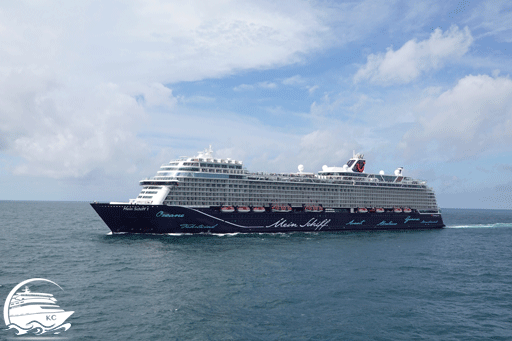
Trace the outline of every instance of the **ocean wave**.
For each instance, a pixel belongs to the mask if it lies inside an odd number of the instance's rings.
[[[31,327],[25,328],[21,327],[13,323],[9,324],[5,330],[9,330],[13,329],[17,331],[16,335],[24,335],[30,333],[36,335],[40,335],[48,333],[58,334],[63,331],[67,331],[71,327],[70,323],[63,324],[58,326],[47,327],[43,325],[37,321],[33,321],[28,324]]]

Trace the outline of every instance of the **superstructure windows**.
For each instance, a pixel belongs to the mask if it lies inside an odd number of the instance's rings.
[[[163,166],[155,178],[141,181],[144,191],[140,193],[139,198],[146,197],[162,186],[147,186],[150,185],[162,185],[173,187],[163,203],[170,205],[211,206],[220,205],[249,206],[261,206],[276,202],[288,203],[295,207],[310,203],[318,203],[328,207],[338,208],[357,207],[382,207],[405,206],[420,209],[428,209],[436,205],[434,194],[424,184],[406,177],[400,182],[396,181],[397,177],[392,175],[368,174],[337,170],[330,170],[326,172],[319,172],[319,176],[295,176],[291,174],[250,173],[242,167],[241,162],[209,158],[194,160],[183,160]],[[180,178],[165,178],[170,175],[180,172]],[[348,163],[353,167],[356,160]]]

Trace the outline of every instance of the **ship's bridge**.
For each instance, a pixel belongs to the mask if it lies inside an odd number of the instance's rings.
[[[162,165],[157,173],[154,177],[144,179],[139,182],[143,188],[138,197],[130,200],[131,203],[142,204],[161,204],[167,195],[186,178],[236,179],[240,179],[245,178],[248,172],[243,166],[243,162],[230,159],[215,158],[212,156],[213,152],[211,146],[203,151],[198,152],[198,155],[193,157],[181,157],[181,158]]]

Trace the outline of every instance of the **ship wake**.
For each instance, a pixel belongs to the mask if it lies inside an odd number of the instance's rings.
[[[475,224],[455,225],[448,225],[444,227],[446,228],[510,228],[512,227],[512,223],[494,223],[492,224]]]

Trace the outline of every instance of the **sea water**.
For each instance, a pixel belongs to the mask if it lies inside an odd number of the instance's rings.
[[[2,307],[11,290],[23,280],[42,277],[57,283],[63,290],[53,286],[52,292],[62,309],[75,312],[67,320],[72,327],[58,335],[46,335],[41,339],[104,340],[483,340],[512,340],[512,211],[443,209],[443,218],[448,228],[438,230],[339,232],[231,235],[111,235],[107,227],[87,203],[67,202],[5,202],[0,202],[0,247],[2,263],[0,270],[0,300]],[[27,336],[18,336],[1,322],[0,339],[22,339]],[[42,337],[30,336],[31,340]]]

